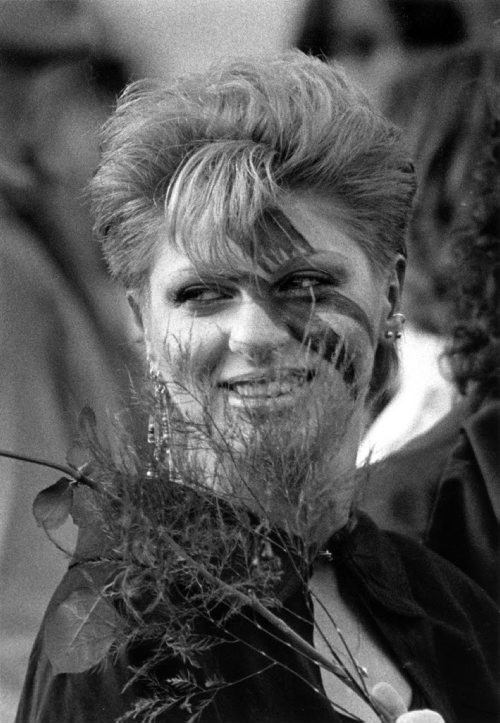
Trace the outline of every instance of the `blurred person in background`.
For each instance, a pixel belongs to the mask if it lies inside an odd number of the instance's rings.
[[[360,83],[379,106],[393,121],[408,131],[408,139],[416,162],[419,178],[425,178],[429,172],[426,159],[419,157],[426,139],[427,130],[422,130],[416,117],[419,111],[414,104],[414,89],[405,89],[405,81],[396,81],[402,69],[446,48],[456,47],[469,38],[489,34],[498,2],[472,3],[467,0],[363,0],[359,4],[342,1],[314,0],[310,3],[297,46],[326,59],[334,57],[345,65],[347,72]],[[444,243],[443,226],[433,215],[430,186],[425,183],[416,203],[416,219],[410,231],[408,272],[405,311],[407,323],[400,345],[401,362],[399,377],[366,422],[366,433],[359,451],[358,462],[375,461],[386,456],[428,429],[449,411],[454,401],[455,391],[442,358],[448,328],[443,313],[443,296],[440,280],[445,272],[442,262],[446,253],[440,249]],[[426,100],[422,100],[422,112],[426,112]],[[427,237],[431,225],[432,243]]]
[[[363,504],[382,526],[413,536],[460,567],[492,596],[499,600],[500,448],[500,55],[499,47],[467,45],[439,56],[403,77],[394,99],[412,121],[407,127],[420,160],[421,186],[412,232],[422,243],[413,247],[414,281],[406,286],[427,319],[432,320],[436,329],[452,338],[446,352],[453,380],[462,398],[441,421],[396,453],[371,469]],[[429,269],[428,275],[420,275],[421,268]]]
[[[470,20],[466,5],[459,0],[359,0],[355,3],[344,0],[309,0],[296,43],[299,49],[324,59],[334,58],[344,65],[349,75],[355,79],[375,102],[379,102],[388,80],[403,65],[408,55],[420,55],[430,49],[441,48],[462,42],[468,37]]]
[[[107,116],[128,75],[124,64],[105,54],[106,36],[99,20],[87,5],[74,2],[8,2],[0,4],[0,213],[0,448],[39,457],[63,460],[76,434],[75,420],[82,405],[91,404],[101,415],[117,407],[128,387],[127,366],[133,368],[127,310],[108,277],[98,249],[92,239],[85,191],[98,157],[96,131]],[[1,579],[0,718],[8,720],[15,707],[32,642],[54,583],[68,562],[65,557],[46,553],[53,548],[36,527],[31,514],[31,499],[52,478],[44,469],[0,458],[0,575]],[[68,528],[62,538],[68,543],[73,531]]]

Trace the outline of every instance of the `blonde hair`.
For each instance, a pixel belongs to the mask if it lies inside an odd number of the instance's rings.
[[[359,243],[380,274],[392,267],[397,253],[405,253],[405,235],[415,188],[414,170],[396,127],[372,108],[364,93],[348,80],[342,69],[294,51],[270,60],[239,60],[220,63],[202,74],[183,77],[173,83],[143,81],[130,85],[121,98],[115,113],[103,130],[102,161],[92,185],[95,228],[112,275],[130,289],[143,292],[157,245],[166,239],[177,245],[195,262],[230,265],[234,247],[253,256],[259,249],[271,254],[273,233],[264,233],[276,220],[283,194],[299,190],[315,191],[331,199],[348,235]],[[373,400],[386,388],[398,365],[395,346],[382,340],[378,344],[369,398]]]
[[[215,260],[229,256],[228,240],[247,253],[253,253],[263,236],[259,231],[269,211],[278,208],[282,194],[295,190],[314,190],[330,197],[342,214],[352,236],[360,243],[376,267],[384,268],[395,253],[405,251],[404,237],[415,187],[413,169],[396,128],[373,109],[362,92],[349,81],[339,65],[327,65],[296,50],[270,60],[236,60],[219,63],[205,73],[184,77],[174,82],[142,81],[130,85],[119,101],[116,111],[102,131],[102,161],[92,184],[95,229],[112,274],[129,288],[141,288],[147,278],[161,226],[163,237],[181,246],[189,255]]]

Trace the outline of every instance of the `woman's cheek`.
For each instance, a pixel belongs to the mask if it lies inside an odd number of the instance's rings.
[[[351,360],[355,367],[354,380],[358,388],[361,389],[368,385],[371,375],[374,355],[374,351],[369,337],[365,330],[347,317],[334,312],[322,311],[317,310],[317,316],[325,326],[333,330],[340,338],[345,346],[346,353],[344,365],[347,367]]]
[[[189,387],[200,385],[204,386],[211,377],[223,358],[227,341],[225,336],[217,325],[210,321],[202,319],[187,319],[182,318],[171,324],[165,340],[165,359],[169,378]]]

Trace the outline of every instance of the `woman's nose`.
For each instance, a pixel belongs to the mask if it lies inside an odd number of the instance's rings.
[[[232,352],[248,356],[260,363],[264,363],[268,355],[290,341],[290,335],[285,324],[279,320],[279,311],[274,309],[266,308],[265,302],[251,298],[242,301],[232,321],[229,337],[229,347]]]

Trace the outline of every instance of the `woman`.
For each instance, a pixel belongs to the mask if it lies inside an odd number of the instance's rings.
[[[157,720],[278,721],[414,720],[407,708],[435,708],[447,721],[494,720],[498,704],[491,647],[497,612],[476,587],[446,564],[405,540],[379,533],[367,517],[354,515],[356,453],[365,409],[385,388],[397,360],[394,344],[401,329],[400,294],[405,262],[404,234],[414,189],[413,170],[394,127],[376,114],[340,70],[297,53],[270,61],[228,63],[170,86],[141,84],[129,88],[105,132],[102,163],[93,184],[97,230],[112,273],[124,283],[143,334],[154,387],[147,442],[136,450],[126,438],[121,454],[107,455],[97,439],[90,412],[83,416],[96,457],[79,480],[95,503],[72,511],[81,526],[82,540],[69,573],[54,596],[32,656],[17,721]],[[68,504],[69,486],[63,479],[34,507],[40,519],[56,518]],[[436,720],[437,713],[427,712],[422,720]]]

